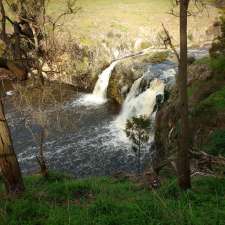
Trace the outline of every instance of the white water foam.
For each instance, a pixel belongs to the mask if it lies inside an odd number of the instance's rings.
[[[113,71],[116,65],[119,61],[114,61],[111,65],[104,70],[99,76],[92,94],[86,94],[82,96],[73,103],[73,105],[83,105],[87,106],[92,105],[101,105],[107,102],[107,90],[110,78]]]
[[[125,128],[126,121],[131,118],[135,116],[136,117],[142,115],[149,117],[152,113],[154,109],[154,107],[156,103],[156,96],[159,95],[163,95],[164,93],[164,86],[165,88],[164,82],[158,79],[154,79],[150,84],[150,87],[143,92],[139,94],[140,85],[141,83],[142,77],[137,80],[134,83],[123,105],[122,110],[115,122],[118,127]]]

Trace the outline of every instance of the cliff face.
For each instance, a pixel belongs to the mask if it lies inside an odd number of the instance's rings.
[[[221,150],[221,146],[225,146],[225,70],[224,58],[215,59],[205,58],[195,63],[189,67],[188,87],[189,103],[189,116],[192,148],[195,150],[207,151],[215,155],[224,154]],[[177,111],[178,94],[175,87],[171,90],[169,100],[163,104],[160,110],[157,114],[156,121],[156,144],[158,156],[158,162],[174,154],[177,148],[177,134],[179,130],[179,117]]]

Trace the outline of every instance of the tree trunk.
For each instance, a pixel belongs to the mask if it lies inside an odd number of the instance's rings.
[[[6,189],[7,193],[12,194],[18,194],[23,192],[25,188],[23,182],[19,165],[13,146],[10,131],[6,120],[5,117],[3,106],[1,99],[0,100],[0,169],[2,174]]]
[[[2,23],[1,30],[1,38],[5,43],[7,42],[6,27],[6,18],[5,11],[2,0],[0,0],[0,6],[1,18],[2,16],[1,21],[1,25]]]
[[[45,132],[45,128],[42,128],[40,142],[40,146],[39,153],[36,157],[38,163],[40,167],[40,170],[43,177],[46,178],[48,177],[48,168],[46,164],[46,162],[44,156],[44,144]]]
[[[178,182],[181,189],[185,190],[191,188],[190,171],[190,166],[189,153],[188,155],[189,149],[189,131],[188,110],[188,106],[187,83],[187,13],[189,0],[180,0],[180,57],[179,66],[178,83],[177,81],[179,93],[180,127],[180,131],[178,147],[177,167],[178,171]]]

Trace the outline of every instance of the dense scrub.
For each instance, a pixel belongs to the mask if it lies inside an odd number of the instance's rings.
[[[158,190],[149,190],[125,179],[121,180],[113,178],[94,178],[83,180],[75,180],[71,178],[60,175],[51,175],[48,181],[38,176],[26,177],[25,180],[27,190],[25,194],[17,199],[13,199],[3,194],[0,180],[0,224],[3,225],[62,225],[66,224],[77,225],[129,225],[148,225],[152,224],[163,225],[176,225],[180,224],[185,225],[209,225],[214,224],[223,225],[225,216],[225,204],[224,200],[225,192],[224,186],[225,180],[217,178],[201,178],[197,177],[193,179],[193,189],[186,193],[181,193],[176,185],[176,181],[173,178],[163,181],[163,186]]]

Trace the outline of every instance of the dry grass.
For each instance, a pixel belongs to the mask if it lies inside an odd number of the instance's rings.
[[[83,44],[90,45],[94,43],[98,40],[104,40],[109,33],[128,37],[133,41],[139,38],[150,41],[153,45],[157,38],[157,33],[162,30],[161,23],[164,23],[174,38],[175,43],[178,39],[178,18],[168,14],[171,7],[171,1],[167,0],[94,0],[78,0],[77,5],[83,7],[78,14],[65,19],[65,30],[71,32],[72,36],[78,38]],[[207,29],[213,22],[217,16],[217,10],[211,7],[207,7],[205,11],[189,18],[189,36],[192,42],[197,44],[197,43],[205,41],[205,32]],[[49,4],[48,9],[50,14],[56,14],[63,10],[65,0],[52,0]]]

